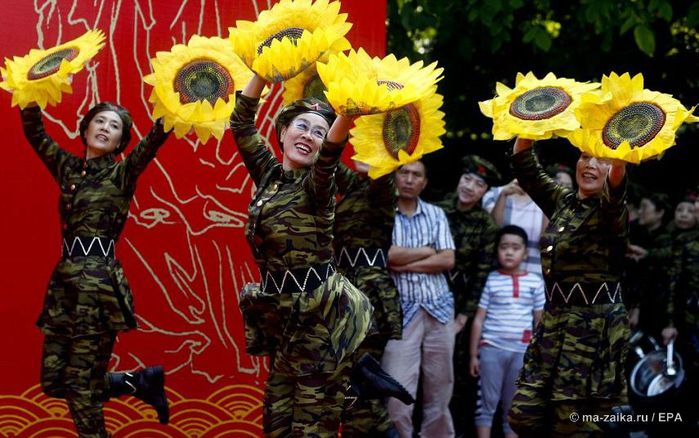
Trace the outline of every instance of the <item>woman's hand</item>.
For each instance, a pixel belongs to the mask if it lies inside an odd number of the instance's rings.
[[[663,340],[664,345],[667,345],[670,341],[675,339],[677,337],[678,333],[677,329],[674,327],[667,327],[662,330],[662,331],[661,335]]]
[[[517,137],[513,147],[513,154],[515,154],[530,148],[533,146],[534,141],[532,140],[519,137]]]
[[[639,308],[634,308],[629,311],[629,315],[628,319],[629,321],[629,325],[631,329],[635,329],[639,322],[640,310]]]
[[[250,80],[242,92],[243,95],[252,98],[258,98],[261,96],[262,92],[267,85],[267,82],[259,75],[255,74]]]
[[[329,130],[326,138],[328,142],[335,143],[339,143],[343,142],[348,139],[349,131],[354,124],[355,116],[349,117],[351,116],[338,115]]]
[[[613,188],[619,187],[623,180],[626,172],[625,173],[626,161],[615,159],[611,160],[611,164],[608,177],[609,178],[609,182]]]

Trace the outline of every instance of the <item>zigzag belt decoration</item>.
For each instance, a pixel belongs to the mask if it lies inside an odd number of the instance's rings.
[[[299,269],[279,271],[271,271],[261,270],[262,281],[260,285],[261,290],[266,293],[275,293],[310,292],[318,287],[336,272],[336,268],[333,264],[329,263]]]
[[[613,304],[622,302],[622,290],[621,283],[617,282],[602,282],[598,284],[575,282],[577,283],[569,284],[554,282],[552,286],[546,285],[546,296],[547,302],[554,304],[571,305]],[[584,289],[589,289],[586,293]],[[568,292],[564,292],[567,288]]]
[[[368,267],[378,266],[379,267],[387,267],[387,258],[383,248],[366,248],[362,247],[357,249],[353,248],[342,247],[342,248],[336,258],[337,266],[345,268]]]
[[[78,256],[90,256],[115,257],[115,240],[113,239],[94,236],[87,237],[85,236],[77,236],[73,238],[71,244],[65,236],[62,240],[62,253],[64,258]]]

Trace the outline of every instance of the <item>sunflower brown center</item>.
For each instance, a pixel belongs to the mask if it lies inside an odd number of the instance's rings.
[[[61,63],[65,58],[68,62],[78,57],[79,51],[77,48],[66,48],[47,55],[33,65],[29,70],[26,77],[30,80],[35,80],[47,77],[53,74],[59,70]]]
[[[383,135],[384,146],[390,155],[398,159],[398,150],[403,150],[410,155],[415,151],[420,137],[420,115],[415,105],[409,104],[397,110],[387,112],[384,119],[382,131]]]
[[[290,27],[282,30],[270,36],[266,39],[258,46],[257,51],[258,55],[262,53],[263,48],[271,46],[273,40],[279,40],[281,41],[284,37],[288,37],[295,46],[297,41],[297,40],[301,38],[304,30],[303,28],[295,27]]]
[[[326,91],[326,88],[318,74],[313,74],[307,81],[304,86],[303,93],[303,98],[314,97],[327,103],[327,100],[325,96],[324,91]]]
[[[666,116],[665,112],[657,105],[649,102],[636,102],[625,107],[616,113],[608,120],[603,129],[602,136],[603,141],[610,149],[615,149],[624,141],[628,141],[632,148],[640,147],[651,141],[655,137],[665,124]]]
[[[509,112],[513,116],[523,120],[542,120],[550,118],[564,111],[571,103],[571,98],[566,92],[559,88],[555,87],[543,87],[530,90],[517,97],[511,104]]]
[[[218,97],[228,102],[228,96],[234,92],[234,82],[228,71],[221,65],[209,59],[199,59],[191,62],[183,66],[176,74],[174,80],[174,90],[180,94],[180,102],[184,104],[198,101],[205,100],[214,105]]]
[[[387,85],[389,91],[400,90],[404,88],[405,87],[401,84],[393,81],[387,80],[377,80],[377,84],[380,85]]]

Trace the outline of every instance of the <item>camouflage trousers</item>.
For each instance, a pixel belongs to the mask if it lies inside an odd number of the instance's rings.
[[[510,425],[520,438],[537,438],[552,437],[561,438],[565,437],[576,438],[598,437],[602,438],[608,435],[603,422],[586,421],[582,417],[586,414],[597,415],[601,418],[612,413],[612,408],[616,406],[626,404],[626,398],[569,400],[561,401],[551,401],[549,396],[539,388],[520,386],[515,395],[509,415]]]
[[[382,436],[390,428],[392,424],[385,405],[383,399],[366,399],[360,398],[354,405],[343,413],[342,428],[342,434],[343,438],[362,437],[373,437]],[[355,357],[360,358],[366,353],[370,354],[380,363],[387,340],[383,337],[379,335],[373,335],[367,337],[357,351]]]
[[[41,371],[41,384],[44,392],[51,397],[62,398],[67,401],[79,438],[100,438],[109,436],[105,428],[103,409],[103,401],[107,399],[106,392],[106,380],[107,368],[116,335],[113,331],[100,334],[77,337],[46,335],[44,340]]]
[[[312,291],[288,293],[267,293],[254,286],[246,286],[241,294],[240,305],[245,322],[246,348],[249,354],[270,355],[271,367],[265,391],[263,424],[265,435],[273,437],[300,436],[325,437],[336,436],[356,351],[370,329],[372,309],[369,300],[342,275],[333,274],[320,286]]]
[[[280,372],[272,367],[266,383],[263,407],[263,428],[265,436],[270,437],[327,438],[336,437],[338,433],[346,389],[348,385],[353,363],[347,359],[331,373],[319,373],[307,375],[300,375],[293,373]]]

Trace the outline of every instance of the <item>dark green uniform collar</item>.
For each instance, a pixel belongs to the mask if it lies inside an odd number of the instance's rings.
[[[115,160],[114,154],[109,153],[95,158],[89,159],[84,162],[84,168],[92,171],[96,171],[104,169],[109,167],[114,164]]]
[[[286,182],[291,182],[299,180],[305,176],[309,169],[308,168],[304,168],[284,170],[282,166],[281,171],[281,179]]]

